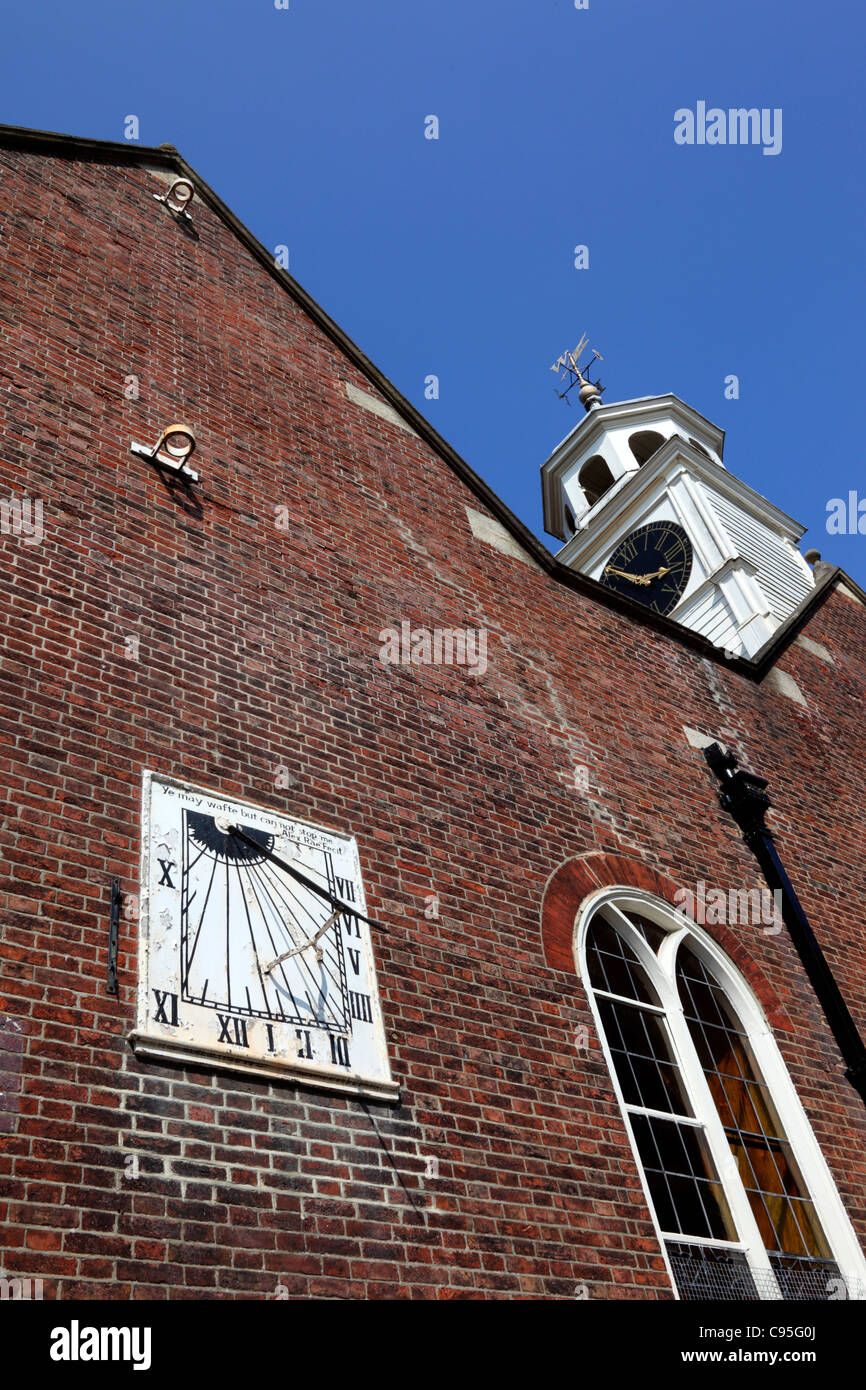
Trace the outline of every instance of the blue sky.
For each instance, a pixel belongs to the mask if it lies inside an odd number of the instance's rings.
[[[172,141],[266,246],[288,245],[293,274],[532,529],[542,535],[538,466],[580,416],[556,398],[550,363],[586,329],[601,352],[608,401],[672,390],[725,429],[727,466],[809,527],[805,541],[866,585],[866,536],[827,535],[827,500],[866,490],[861,419],[866,214],[862,69],[866,14],[859,0],[731,0],[713,7],[690,0],[591,0],[584,11],[568,0],[296,0],[280,11],[271,0],[153,0],[138,6],[111,0],[5,0],[0,65],[0,121],[98,138],[123,139],[125,116],[139,116],[141,144]],[[707,106],[782,108],[782,151],[771,157],[755,146],[678,146],[674,141],[674,111]],[[440,398],[424,400],[427,374],[439,376]],[[589,270],[573,268],[577,244],[589,247]],[[423,138],[427,115],[439,117],[439,140]],[[727,375],[739,377],[739,400],[724,399]]]

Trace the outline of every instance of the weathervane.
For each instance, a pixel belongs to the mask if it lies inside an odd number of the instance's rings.
[[[591,348],[591,360],[582,367],[578,363],[588,343],[588,336],[585,332],[573,352],[565,351],[552,366],[551,370],[560,374],[560,382],[568,380],[568,384],[563,391],[557,391],[558,398],[567,400],[570,392],[576,385],[580,385],[579,398],[587,410],[600,403],[600,397],[605,388],[600,381],[592,382],[588,377],[588,372],[596,360],[603,360],[602,354]]]

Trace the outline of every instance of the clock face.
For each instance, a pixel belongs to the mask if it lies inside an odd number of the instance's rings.
[[[206,1058],[228,1068],[286,1075],[339,1090],[395,1099],[398,1092],[391,1081],[368,924],[350,911],[367,915],[355,840],[276,813],[145,773],[139,968],[139,1018],[133,1042],[136,1052],[181,1060]]]
[[[609,557],[599,577],[604,586],[637,600],[660,614],[668,614],[675,607],[685,590],[691,573],[693,554],[692,546],[685,529],[676,522],[661,520],[642,525],[625,537]]]

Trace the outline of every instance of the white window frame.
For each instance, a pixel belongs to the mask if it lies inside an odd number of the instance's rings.
[[[642,889],[611,885],[592,894],[583,903],[575,924],[574,950],[577,973],[586,990],[594,1020],[674,1294],[680,1298],[666,1248],[668,1241],[742,1251],[752,1271],[762,1275],[756,1282],[760,1298],[781,1298],[759,1230],[686,1022],[676,980],[676,956],[683,940],[722,986],[746,1034],[760,1074],[768,1088],[801,1181],[813,1205],[850,1299],[866,1299],[866,1260],[759,1000],[743,975],[707,932],[663,901]],[[740,1241],[722,1242],[661,1230],[628,1115],[659,1113],[625,1102],[587,968],[586,943],[589,925],[602,906],[618,913],[624,936],[657,993],[664,1015],[696,1123],[702,1126]],[[639,931],[623,915],[630,907],[667,931],[656,957]],[[601,998],[618,998],[600,990]]]

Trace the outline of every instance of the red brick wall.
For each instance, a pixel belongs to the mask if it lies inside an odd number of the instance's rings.
[[[484,507],[419,438],[351,402],[344,384],[375,390],[204,205],[193,207],[198,240],[185,235],[151,196],[165,187],[147,170],[3,150],[0,327],[1,491],[44,500],[43,543],[3,535],[0,770],[5,791],[0,838],[0,1058],[0,1204],[6,1273],[44,1278],[46,1297],[256,1296],[543,1297],[670,1298],[670,1289],[585,996],[568,959],[546,959],[539,922],[546,884],[562,861],[597,851],[640,863],[677,885],[761,886],[753,861],[716,804],[712,778],[681,726],[718,736],[771,780],[780,847],[854,1014],[866,1029],[862,928],[864,607],[836,593],[811,620],[807,634],[830,649],[833,665],[795,645],[780,660],[807,698],[805,708],[472,538],[464,506]],[[404,1095],[398,1108],[136,1060],[126,1043],[135,1012],[136,920],[122,922],[119,996],[104,992],[110,878],[138,894],[140,772],[145,766],[357,835],[371,912],[391,925],[375,949],[393,1069]],[[788,939],[741,927],[738,946],[791,1022],[777,1037],[854,1223],[866,1231],[866,1119]],[[420,627],[486,627],[489,667],[483,678],[454,667],[382,667],[379,630],[405,619]],[[184,505],[129,448],[179,417],[197,430],[200,506]],[[577,1024],[590,1026],[589,1054],[572,1045]],[[280,764],[296,777],[288,791],[274,787]],[[428,894],[440,895],[440,919],[424,917]],[[574,766],[588,768],[588,790],[575,791]],[[122,394],[130,374],[141,382],[138,401]],[[288,507],[289,530],[275,526],[275,507]]]

